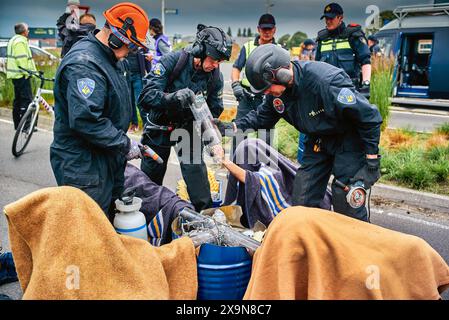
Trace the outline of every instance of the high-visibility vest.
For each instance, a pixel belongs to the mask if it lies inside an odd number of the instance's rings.
[[[36,67],[32,57],[32,53],[30,48],[26,37],[22,35],[16,35],[10,39],[7,46],[7,51],[6,74],[8,79],[18,79],[24,77],[29,75],[18,67],[21,67],[28,70],[36,71]]]
[[[253,40],[246,42],[244,45],[246,56],[246,61],[247,61],[250,54],[256,47],[257,49],[257,45],[254,44],[254,40]],[[245,69],[246,71],[246,62],[244,67],[243,72],[241,83],[243,86],[250,87],[250,83],[247,79]]]
[[[321,61],[326,62],[337,67],[342,69],[352,78],[357,78],[360,71],[360,67],[359,67],[356,61],[355,54],[350,44],[348,37],[339,37],[337,38],[326,38],[321,41],[321,46],[320,50],[321,56]]]

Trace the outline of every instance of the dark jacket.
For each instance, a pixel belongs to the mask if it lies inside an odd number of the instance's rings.
[[[326,29],[321,30],[318,34],[317,41],[317,47],[315,60],[325,62],[342,69],[349,75],[351,79],[359,79],[361,67],[366,64],[370,64],[370,59],[371,55],[367,43],[365,35],[359,25],[350,25],[347,27],[343,22],[342,25],[333,31],[329,31]]]
[[[178,112],[173,111],[175,106],[170,105],[165,97],[167,93],[171,93],[187,87],[196,93],[201,92],[205,97],[211,112],[214,117],[218,118],[223,110],[222,91],[223,93],[223,77],[221,71],[215,81],[214,78],[214,72],[207,73],[203,71],[194,69],[193,62],[193,57],[189,52],[187,62],[174,81],[169,84],[169,77],[181,56],[181,51],[176,51],[163,56],[159,63],[155,64],[150,72],[144,79],[144,87],[139,97],[138,103],[145,111],[149,113],[148,118],[153,123],[162,126],[172,126],[175,128],[183,128],[191,132],[193,131],[193,114],[189,109]],[[175,144],[169,141],[170,132],[161,130],[149,130],[148,134],[152,137],[153,143],[165,145]]]
[[[125,156],[129,150],[130,140],[126,135],[131,115],[131,100],[125,74],[118,66],[116,58],[112,50],[96,39],[92,32],[86,38],[79,41],[70,51],[62,61],[56,75],[54,91],[55,99],[55,108],[54,140],[50,149],[50,160],[58,185],[71,185],[81,188],[94,198],[105,211],[109,205],[112,192],[116,197],[123,187],[125,160]]]
[[[312,137],[335,136],[342,136],[346,133],[352,133],[357,136],[367,154],[377,154],[382,120],[381,116],[377,108],[369,103],[361,94],[356,91],[351,80],[342,70],[322,62],[306,61],[294,61],[293,66],[295,82],[292,88],[287,89],[281,97],[277,98],[267,94],[265,102],[256,110],[252,111],[244,118],[235,121],[238,128],[243,130],[260,128],[269,129],[282,117],[298,130]]]

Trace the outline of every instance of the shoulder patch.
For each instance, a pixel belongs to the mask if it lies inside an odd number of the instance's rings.
[[[338,101],[343,104],[348,105],[352,105],[356,103],[357,102],[355,94],[349,89],[347,88],[342,88],[337,98]]]
[[[83,78],[77,80],[77,85],[79,93],[86,99],[90,97],[93,92],[95,88],[95,81],[89,78]]]
[[[273,106],[278,113],[283,113],[285,110],[285,106],[283,102],[280,98],[274,98],[273,101]]]
[[[157,63],[152,67],[151,71],[154,75],[159,77],[164,75],[166,71],[165,67],[161,63]]]

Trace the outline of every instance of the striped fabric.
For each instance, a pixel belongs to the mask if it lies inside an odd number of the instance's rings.
[[[149,242],[153,245],[156,246],[160,246],[162,240],[164,236],[164,222],[163,217],[162,210],[160,210],[153,219],[148,225]]]
[[[274,177],[273,172],[269,170],[266,166],[262,166],[260,170],[256,174],[258,175],[261,189],[262,197],[266,203],[272,214],[273,218],[283,210],[290,206],[285,199],[282,194],[281,189],[277,181]]]

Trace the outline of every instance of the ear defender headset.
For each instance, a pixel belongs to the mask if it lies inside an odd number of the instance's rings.
[[[134,21],[129,16],[123,21],[123,25],[121,28],[117,28],[109,24],[110,29],[111,33],[108,39],[108,45],[113,49],[120,49],[124,44],[127,45],[130,50],[137,50],[137,45],[130,41],[128,37],[127,31],[130,30],[131,32],[131,39],[140,45],[145,48],[146,46],[141,43],[137,38],[135,29],[133,25]],[[119,18],[120,22],[122,20]]]
[[[202,60],[206,58],[206,48],[205,44],[208,44],[224,55],[226,54],[227,48],[227,44],[226,40],[227,40],[225,33],[219,28],[211,26],[207,27],[200,23],[197,27],[197,33],[195,42],[192,47],[191,52],[190,52],[194,57],[202,59]],[[217,30],[221,33],[223,41],[221,42],[213,39],[209,39],[212,35],[205,30],[210,28],[213,28]]]
[[[266,62],[263,68],[263,79],[271,83],[286,86],[289,84],[293,77],[289,70],[289,67],[279,67],[276,69],[272,68],[271,64],[268,62]]]

